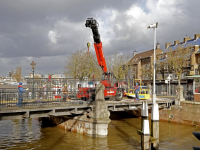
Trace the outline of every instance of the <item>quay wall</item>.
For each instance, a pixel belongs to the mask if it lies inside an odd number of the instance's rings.
[[[172,123],[183,124],[187,125],[200,126],[200,102],[192,102],[182,101],[180,104],[180,106],[172,105],[170,109],[163,109],[159,111],[159,115],[160,121],[167,121]]]

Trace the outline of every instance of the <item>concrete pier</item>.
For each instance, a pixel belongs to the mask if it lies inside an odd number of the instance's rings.
[[[100,84],[97,85],[95,91],[95,100],[93,103],[92,111],[91,109],[85,111],[83,115],[77,116],[72,119],[70,119],[66,121],[59,125],[60,126],[64,128],[64,129],[83,134],[87,134],[92,136],[95,137],[99,136],[103,137],[107,136],[108,132],[107,127],[108,129],[108,122],[109,124],[111,120],[109,119],[110,113],[108,110],[107,104],[106,103],[104,99],[104,89],[105,89],[104,85],[100,83]]]

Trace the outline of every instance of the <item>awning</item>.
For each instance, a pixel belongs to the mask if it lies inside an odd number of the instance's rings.
[[[200,78],[200,75],[194,75],[192,76],[186,76],[186,78]]]

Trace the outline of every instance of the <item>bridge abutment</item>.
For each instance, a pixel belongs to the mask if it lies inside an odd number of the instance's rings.
[[[95,98],[95,102],[94,100],[92,109],[85,111],[83,115],[81,115],[66,119],[65,121],[63,117],[50,117],[53,122],[62,128],[63,128],[70,131],[83,134],[87,134],[95,137],[100,136],[107,136],[108,132],[107,127],[108,129],[108,124],[109,124],[111,120],[109,119],[110,115],[107,105],[104,99],[104,89],[105,89],[104,85],[100,83],[96,87]]]

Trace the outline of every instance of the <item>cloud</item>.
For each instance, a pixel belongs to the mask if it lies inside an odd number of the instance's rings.
[[[48,35],[51,42],[55,44],[57,43],[57,35],[55,31],[49,31],[49,34]]]
[[[104,53],[106,57],[116,53],[131,53],[135,50],[142,52],[153,48],[153,35],[154,33],[152,29],[147,29],[147,26],[158,21],[157,36],[157,41],[159,41],[163,50],[166,42],[173,43],[174,40],[178,40],[182,41],[186,34],[192,37],[197,32],[199,32],[199,16],[198,7],[200,2],[193,0],[189,1],[185,0],[170,0],[166,1],[162,0],[125,0],[127,1],[105,0],[78,0],[74,1],[68,0],[46,0],[40,1],[28,0],[18,0],[18,3],[14,3],[10,1],[0,1],[0,16],[1,20],[0,25],[0,51],[1,61],[0,69],[1,71],[0,76],[4,76],[8,75],[8,71],[10,71],[18,66],[22,66],[22,71],[23,75],[27,75],[30,71],[30,64],[33,59],[37,64],[38,73],[44,74],[53,73],[60,73],[64,71],[65,60],[74,51],[82,49],[87,49],[86,42],[91,42],[90,50],[94,52],[92,32],[91,29],[85,27],[85,20],[89,17],[95,18],[99,24],[99,32],[103,43]]]

